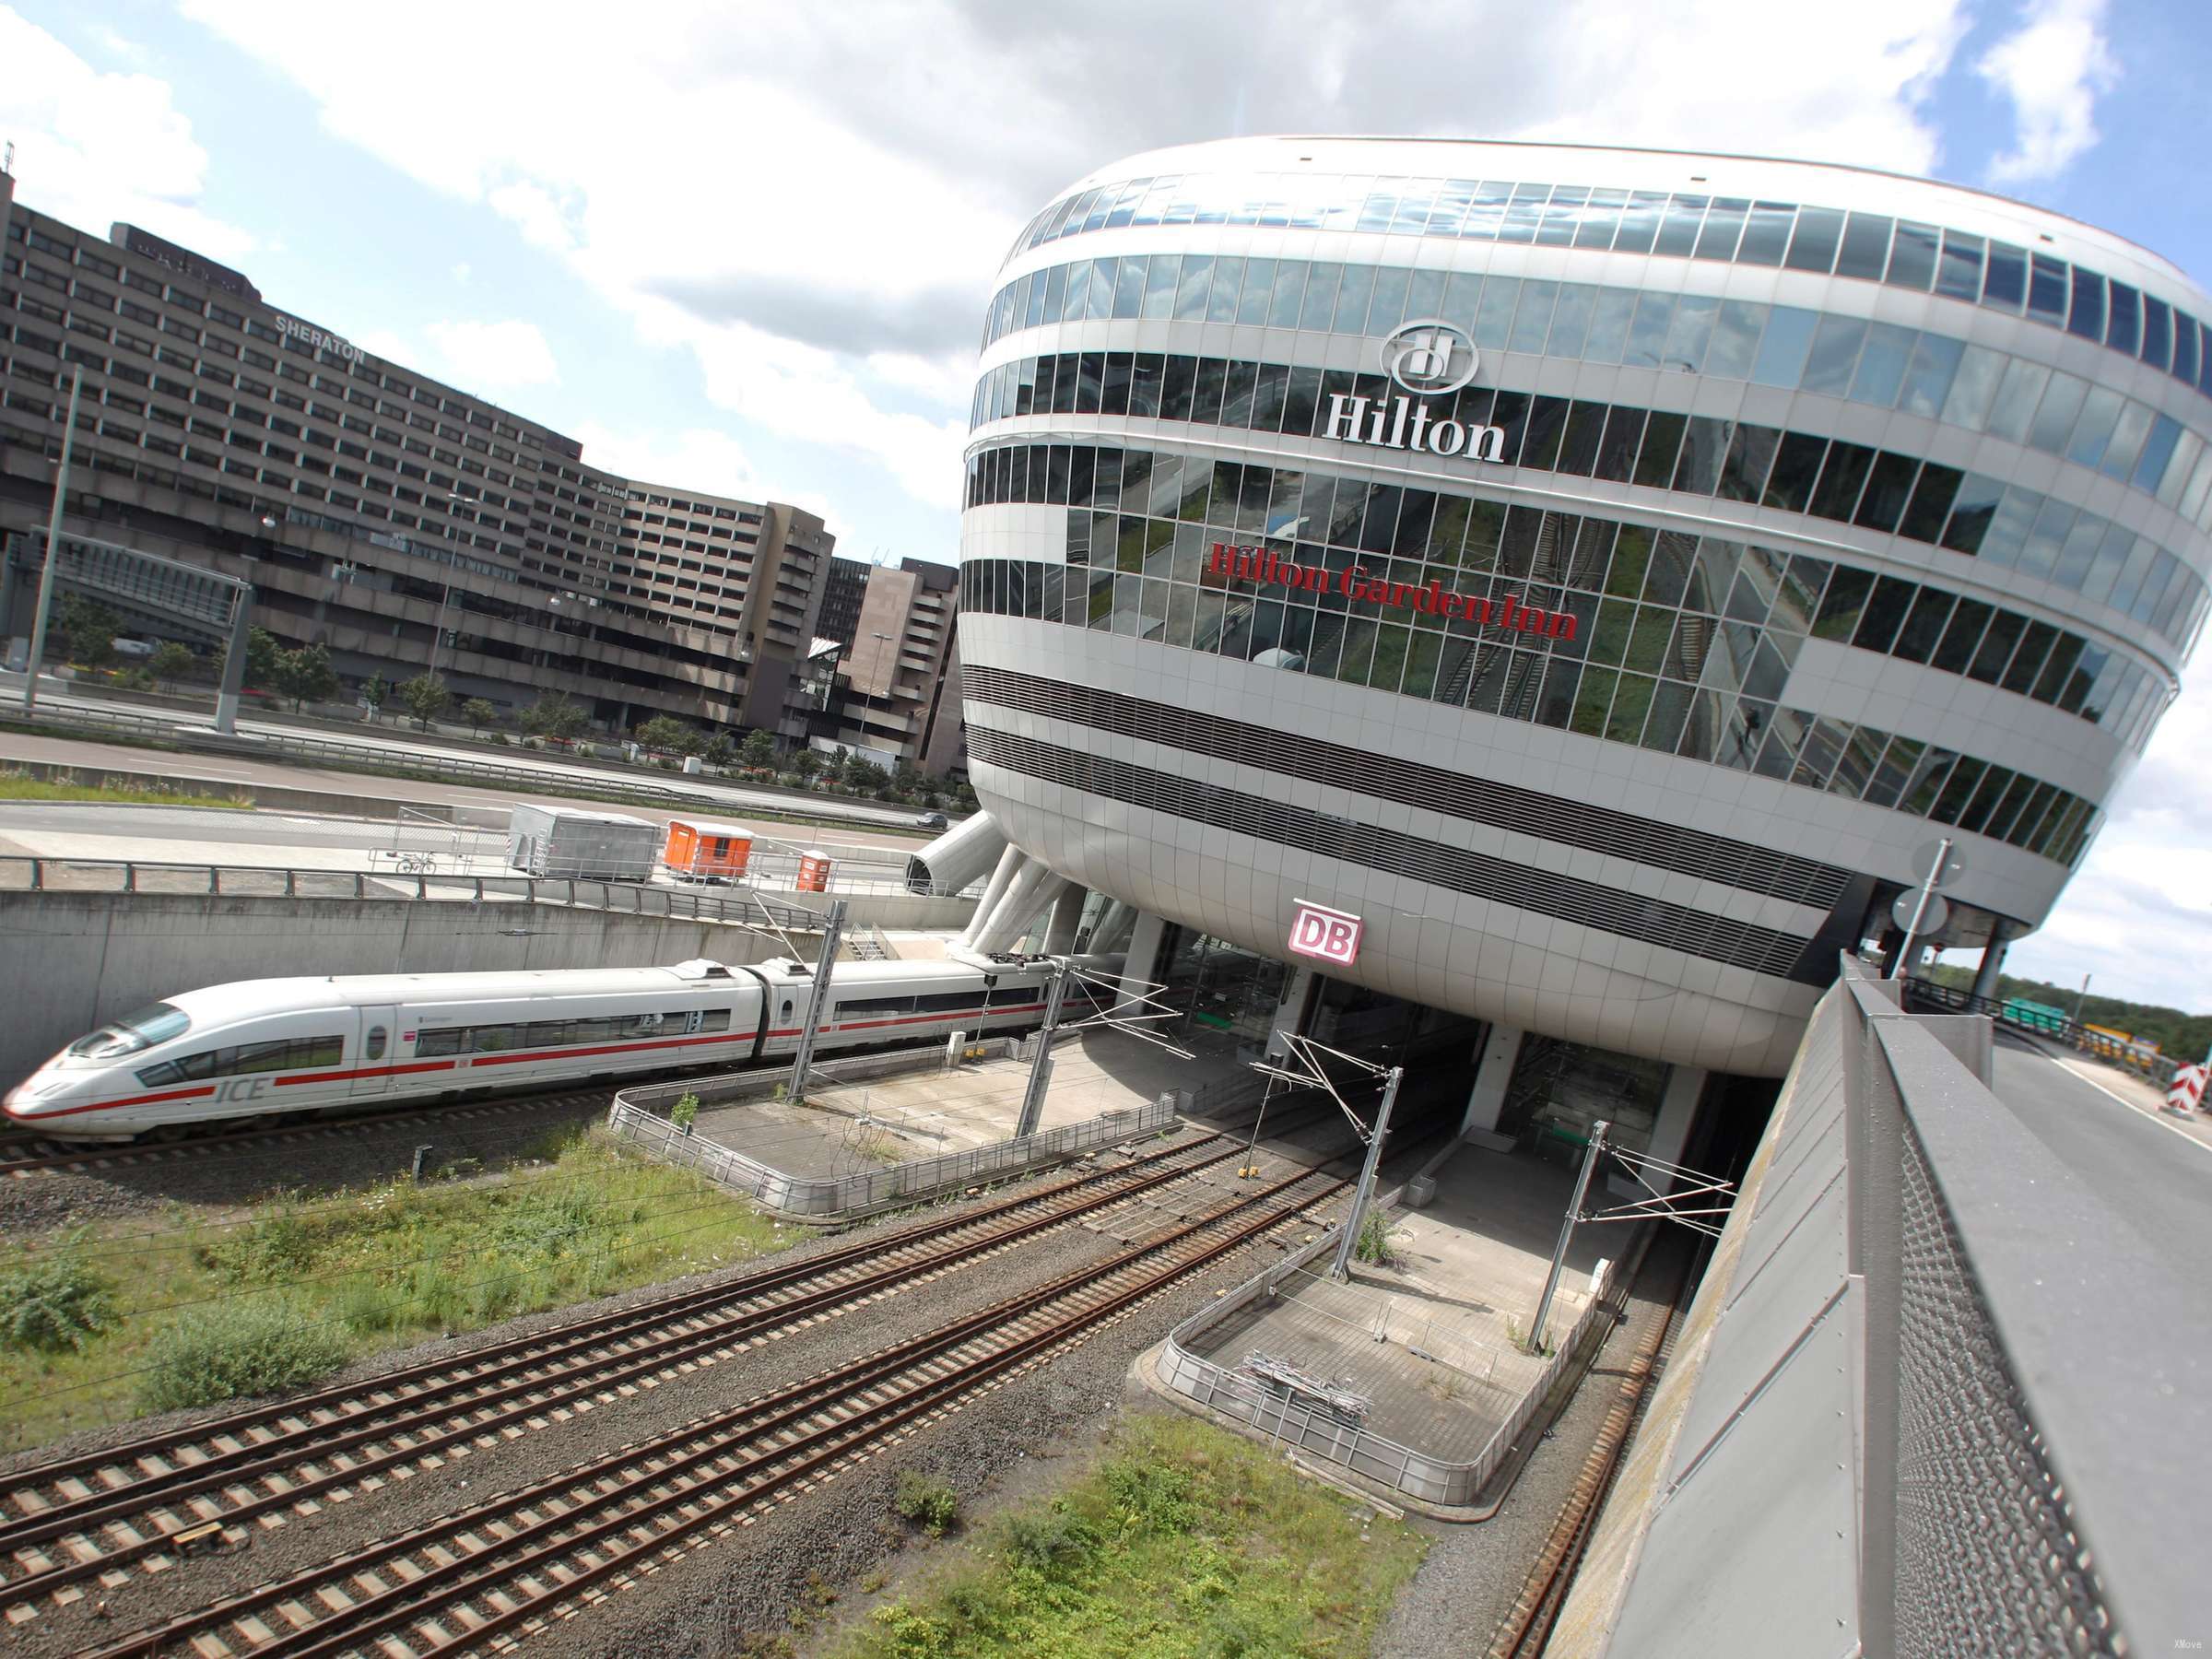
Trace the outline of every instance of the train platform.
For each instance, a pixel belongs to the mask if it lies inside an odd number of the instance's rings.
[[[1535,1409],[1560,1377],[1563,1342],[1604,1313],[1591,1309],[1594,1276],[1603,1260],[1611,1284],[1622,1252],[1635,1241],[1630,1226],[1578,1226],[1547,1323],[1548,1354],[1530,1354],[1524,1345],[1574,1181],[1574,1171],[1522,1152],[1496,1152],[1456,1141],[1428,1164],[1436,1194],[1418,1209],[1399,1203],[1389,1211],[1387,1263],[1355,1262],[1347,1284],[1329,1277],[1333,1248],[1272,1274],[1260,1293],[1229,1298],[1226,1312],[1178,1335],[1176,1347],[1204,1366],[1181,1365],[1164,1346],[1139,1361],[1137,1382],[1190,1410],[1210,1395],[1215,1412],[1233,1425],[1299,1449],[1290,1405],[1312,1397],[1268,1381],[1285,1369],[1354,1401],[1366,1455],[1332,1457],[1328,1439],[1303,1441],[1303,1459],[1335,1477],[1388,1463],[1432,1471],[1427,1489],[1455,1488],[1457,1501],[1422,1502],[1423,1482],[1387,1491],[1388,1499],[1447,1519],[1480,1519],[1493,1501],[1484,1489],[1509,1477],[1530,1437],[1541,1430]],[[1209,1383],[1194,1391],[1171,1380],[1208,1374]]]
[[[810,1090],[806,1105],[747,1100],[700,1111],[697,1133],[788,1172],[813,1177],[848,1174],[860,1164],[897,1162],[986,1147],[1014,1135],[1031,1069],[1028,1063],[1008,1056],[964,1065],[956,1070],[919,1069]],[[1164,1093],[1213,1075],[1204,1061],[1185,1061],[1124,1033],[1099,1030],[1066,1038],[1053,1051],[1054,1068],[1039,1126],[1049,1130],[1148,1105]],[[941,940],[893,934],[890,943],[919,952]],[[1236,1068],[1232,1057],[1216,1062],[1224,1074]]]

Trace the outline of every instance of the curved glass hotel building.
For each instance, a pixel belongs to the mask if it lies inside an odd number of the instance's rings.
[[[1879,936],[1924,849],[1950,835],[1965,856],[1944,942],[2001,948],[2047,914],[2159,719],[2204,619],[2212,499],[2212,301],[2169,263],[2095,228],[1980,193],[1861,170],[1738,157],[1465,142],[1268,138],[1159,151],[1101,170],[1044,206],[1016,241],[987,312],[968,453],[960,645],[973,784],[1022,854],[1167,924],[1151,975],[1169,978],[1179,938],[1281,958],[1301,901],[1357,919],[1357,955],[1327,976],[1638,1066],[1771,1077],[1783,1069],[1840,950]]]

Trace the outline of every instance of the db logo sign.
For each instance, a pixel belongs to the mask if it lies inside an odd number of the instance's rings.
[[[1290,953],[1348,967],[1356,963],[1363,925],[1359,916],[1300,900],[1287,946]]]

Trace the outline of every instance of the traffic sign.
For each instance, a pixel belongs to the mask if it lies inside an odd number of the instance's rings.
[[[1931,870],[1942,853],[1944,843],[1941,840],[1928,841],[1916,848],[1912,855],[1912,867],[1916,883],[1927,883]],[[1967,867],[1965,859],[1954,847],[1943,860],[1942,868],[1936,871],[1932,886],[1939,891],[1956,879]]]
[[[1949,902],[1939,894],[1929,895],[1924,909],[1917,890],[1899,894],[1892,906],[1891,918],[1897,929],[1912,933],[1917,939],[1925,942],[1942,931],[1949,919],[1950,912]],[[1915,908],[1920,909],[1918,926],[1914,925]]]
[[[2200,1108],[2205,1091],[2208,1068],[2202,1063],[2183,1065],[2175,1073],[2166,1098],[2167,1108],[2183,1113]]]

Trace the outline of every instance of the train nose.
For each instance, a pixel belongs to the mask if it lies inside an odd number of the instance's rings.
[[[33,1076],[0,1098],[0,1111],[10,1120],[20,1123],[36,1122],[48,1115],[61,1103],[60,1097],[67,1083],[66,1078],[41,1072]]]

